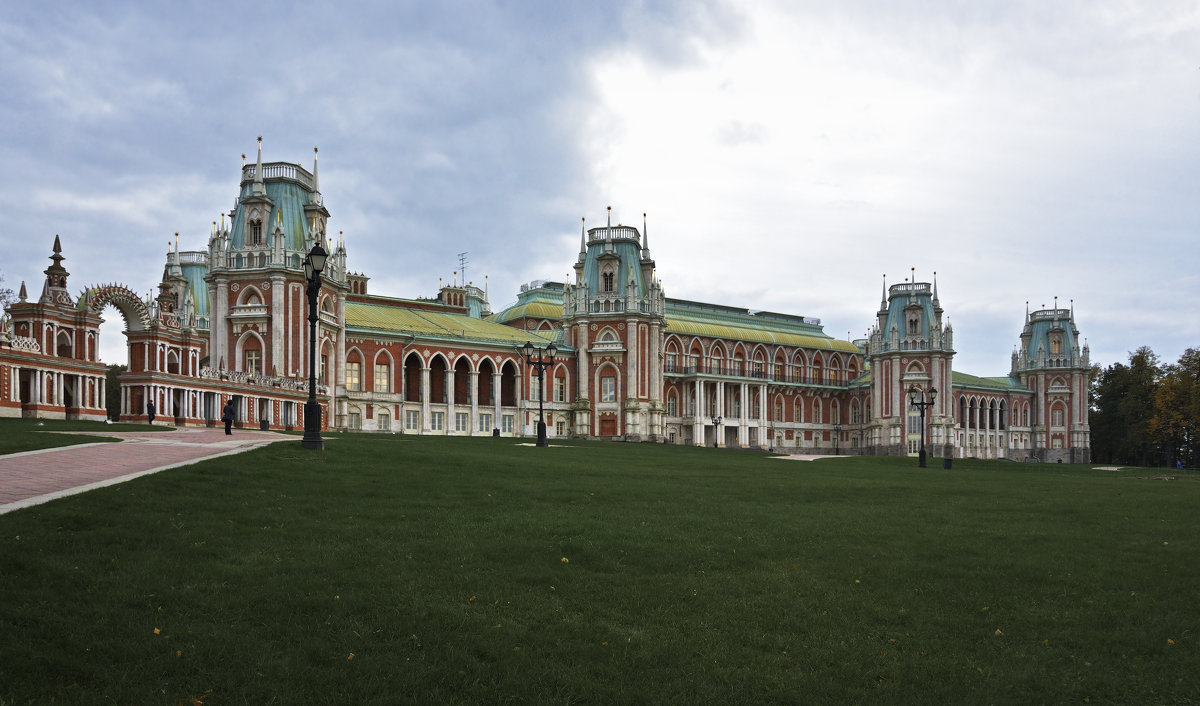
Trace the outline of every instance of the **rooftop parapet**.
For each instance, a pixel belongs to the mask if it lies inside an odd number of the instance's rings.
[[[281,162],[272,162],[263,164],[263,180],[288,180],[301,185],[310,191],[315,189],[313,175],[302,167],[296,164]],[[257,164],[248,164],[242,167],[242,173],[241,186],[255,181]]]
[[[588,230],[588,236],[587,243],[588,245],[612,242],[625,241],[632,242],[636,244],[640,244],[640,235],[636,227],[617,225],[619,226],[611,226],[593,228]]]

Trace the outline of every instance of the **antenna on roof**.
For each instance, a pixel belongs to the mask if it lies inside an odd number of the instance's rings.
[[[462,273],[464,282],[466,282],[466,273],[468,261],[467,255],[469,254],[469,251],[465,251],[457,254],[459,269],[458,271]]]

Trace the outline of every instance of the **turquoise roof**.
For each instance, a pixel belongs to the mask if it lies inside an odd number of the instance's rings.
[[[623,298],[627,292],[626,287],[631,278],[634,282],[638,299],[647,296],[648,284],[644,279],[641,266],[641,235],[634,226],[618,226],[594,228],[588,231],[587,250],[582,279],[587,283],[589,293],[593,296],[602,293],[600,277],[602,262],[615,255],[618,265],[614,280],[614,291]]]
[[[187,281],[187,287],[188,291],[185,297],[190,296],[193,301],[197,317],[207,318],[209,314],[208,299],[208,288],[204,278],[208,270],[207,253],[191,252],[181,252],[180,256],[182,272]]]
[[[1026,356],[1030,359],[1035,359],[1043,352],[1049,356],[1068,356],[1074,348],[1079,346],[1077,330],[1074,324],[1071,309],[1047,309],[1033,312],[1029,317],[1022,335],[1024,341],[1028,335],[1028,343],[1025,349]],[[1053,332],[1061,335],[1062,349],[1056,353],[1052,353],[1050,340]]]
[[[895,285],[889,288],[888,305],[888,316],[882,333],[885,338],[889,337],[894,326],[902,338],[915,336],[928,337],[935,320],[934,304],[931,286],[929,283],[904,283]],[[906,312],[912,306],[920,307],[920,332],[911,333],[907,331]]]
[[[263,227],[266,247],[273,247],[277,218],[282,226],[286,239],[284,245],[285,250],[306,251],[306,227],[304,206],[311,204],[313,191],[307,184],[312,184],[312,176],[300,166],[286,163],[272,163],[264,165],[266,197],[271,201],[263,220]],[[236,250],[245,247],[247,219],[255,204],[244,204],[245,200],[252,196],[254,183],[252,179],[243,179],[230,230],[231,247]]]

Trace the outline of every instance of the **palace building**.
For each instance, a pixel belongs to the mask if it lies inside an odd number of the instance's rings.
[[[125,320],[128,355],[118,407],[121,421],[146,421],[146,402],[155,401],[159,424],[214,425],[226,400],[234,400],[240,425],[276,429],[302,428],[304,402],[308,399],[309,331],[304,258],[318,241],[330,252],[320,285],[315,362],[323,428],[412,434],[525,436],[534,434],[541,399],[549,436],[767,449],[786,453],[916,455],[923,441],[933,456],[1089,461],[1088,348],[1079,338],[1072,307],[1026,311],[1008,374],[982,378],[953,370],[953,330],[944,319],[936,281],[885,285],[868,339],[850,342],[825,335],[819,318],[668,298],[656,273],[646,226],[583,227],[570,281],[525,284],[513,305],[492,313],[485,290],[457,279],[429,298],[404,299],[368,292],[369,276],[349,271],[345,243],[326,234],[330,214],[320,192],[316,158],[310,172],[297,163],[263,163],[260,142],[257,163],[243,165],[236,205],[213,229],[203,250],[169,251],[156,298],[140,298],[122,284],[90,285],[71,296],[62,241],[55,236],[40,296],[30,297],[24,284],[0,323],[0,416],[105,419],[105,365],[97,358],[101,312],[111,304]],[[540,384],[520,349],[527,341],[541,349],[553,343],[557,354]],[[910,403],[910,394],[933,402],[923,412]]]

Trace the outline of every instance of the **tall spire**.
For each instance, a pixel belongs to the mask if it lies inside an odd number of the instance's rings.
[[[318,148],[314,146],[314,162],[312,174],[313,178],[313,192],[320,192],[318,174],[318,160],[317,158]]]
[[[935,307],[939,306],[936,273],[936,271],[933,272],[932,299],[932,300]]]
[[[881,298],[881,309],[887,309],[887,295],[886,272],[883,275],[883,280]]]
[[[644,211],[643,216],[643,234],[642,253],[643,259],[648,260],[650,257],[648,242],[648,236],[647,215]]]
[[[265,188],[263,180],[262,145],[262,136],[257,137],[258,147],[257,163],[253,185],[253,195],[265,195]]]
[[[585,240],[586,224],[586,219],[584,216],[581,220],[581,233],[579,257],[581,261],[585,258],[586,248]]]

